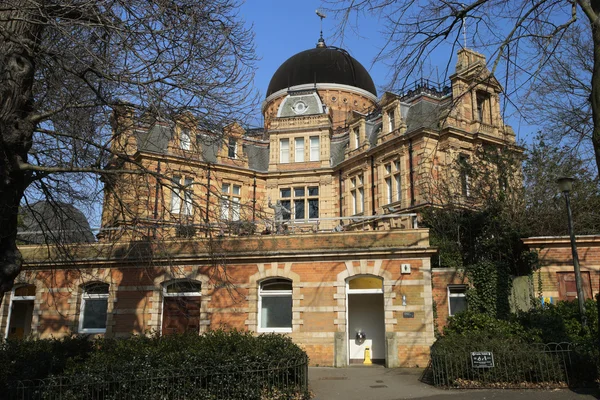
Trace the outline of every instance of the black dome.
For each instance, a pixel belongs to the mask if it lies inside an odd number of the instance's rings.
[[[18,239],[27,244],[62,243],[91,243],[96,240],[85,215],[71,204],[58,202],[40,201],[33,204],[25,206],[20,210],[21,218],[21,225],[18,230]]]
[[[333,47],[320,47],[301,52],[291,57],[279,67],[271,79],[267,92],[267,97],[279,90],[302,84],[323,83],[331,83],[342,84],[363,89],[377,96],[376,88],[367,70],[344,50]]]

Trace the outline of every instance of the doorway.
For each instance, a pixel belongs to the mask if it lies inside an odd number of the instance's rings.
[[[23,285],[13,289],[9,311],[9,321],[5,337],[8,338],[21,339],[25,338],[31,334],[35,295],[35,285]]]
[[[373,276],[357,276],[348,281],[347,285],[348,359],[350,364],[363,364],[365,357],[365,349],[369,347],[371,361],[375,364],[385,364],[385,324],[384,315],[383,282],[381,278]]]

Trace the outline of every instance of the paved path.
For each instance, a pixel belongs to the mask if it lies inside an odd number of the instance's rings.
[[[357,366],[346,368],[331,368],[313,367],[309,368],[309,386],[315,395],[314,400],[390,400],[413,399],[442,400],[474,399],[514,400],[539,400],[594,399],[599,398],[590,391],[579,393],[569,390],[551,390],[547,391],[531,390],[447,390],[439,389],[419,381],[423,370],[406,368],[388,369],[376,366],[372,367]]]

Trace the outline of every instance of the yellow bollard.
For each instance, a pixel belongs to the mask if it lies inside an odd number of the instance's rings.
[[[370,349],[367,345],[365,348],[365,353],[364,360],[363,364],[366,365],[371,365],[372,363],[370,356]]]

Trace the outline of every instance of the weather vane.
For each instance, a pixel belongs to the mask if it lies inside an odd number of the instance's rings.
[[[320,19],[320,35],[319,44],[321,47],[325,47],[324,42],[322,28],[322,23],[324,18],[326,18],[326,16],[322,10],[323,9],[317,9],[316,12],[317,15]]]

